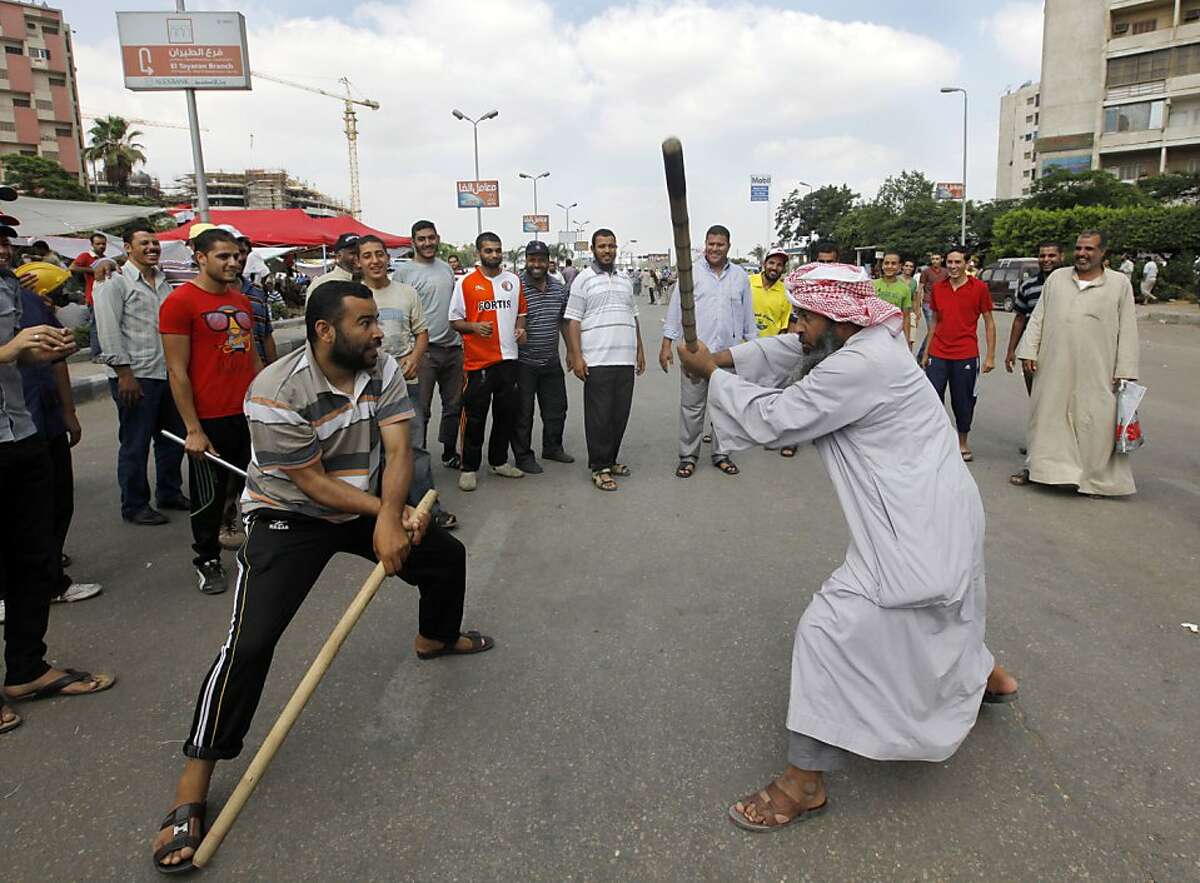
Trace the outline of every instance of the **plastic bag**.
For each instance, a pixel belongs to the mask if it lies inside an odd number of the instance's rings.
[[[1122,379],[1117,382],[1116,390],[1117,404],[1117,419],[1114,450],[1116,453],[1127,454],[1141,447],[1144,442],[1137,409],[1148,389],[1134,381]]]

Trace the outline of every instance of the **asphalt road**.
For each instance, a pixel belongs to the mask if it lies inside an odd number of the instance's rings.
[[[729,824],[725,807],[783,768],[791,633],[810,596],[844,554],[846,530],[826,475],[811,447],[790,461],[760,450],[740,455],[741,477],[725,477],[706,464],[686,483],[673,477],[678,381],[653,367],[638,383],[624,458],[635,472],[614,495],[594,491],[584,468],[580,384],[571,378],[567,446],[581,461],[517,481],[482,476],[478,492],[464,496],[440,467],[436,475],[470,553],[467,624],[495,635],[500,645],[485,656],[421,663],[413,655],[416,591],[399,582],[385,586],[350,639],[205,877],[235,880],[501,880],[1200,879],[1200,638],[1179,625],[1199,621],[1200,440],[1200,328],[1142,324],[1147,446],[1134,455],[1138,496],[1101,502],[1054,490],[1011,488],[1027,406],[1021,380],[1001,372],[982,378],[972,466],[988,510],[989,645],[1021,680],[1021,700],[1011,707],[985,710],[960,752],[945,764],[856,762],[830,780],[831,813],[770,836],[747,834]],[[11,880],[152,880],[148,841],[169,804],[199,680],[226,633],[231,595],[204,597],[193,586],[186,518],[160,528],[128,527],[118,517],[113,406],[102,399],[81,408],[86,437],[76,452],[77,511],[69,547],[77,580],[105,583],[101,598],[52,610],[50,654],[65,665],[115,672],[121,680],[109,694],[24,705],[25,727],[0,738],[0,878]],[[326,634],[370,570],[368,562],[340,557],[332,563],[282,641],[245,756],[219,767],[211,805],[222,804]],[[661,309],[647,308],[642,322],[656,332]]]

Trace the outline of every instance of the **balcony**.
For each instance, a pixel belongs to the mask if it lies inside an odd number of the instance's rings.
[[[1150,129],[1137,131],[1113,132],[1105,133],[1100,136],[1099,147],[1101,153],[1123,151],[1151,147],[1158,148],[1164,140],[1164,129]]]

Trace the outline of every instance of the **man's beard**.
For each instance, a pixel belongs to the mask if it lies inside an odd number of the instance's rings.
[[[501,265],[504,258],[500,257],[492,259],[480,257],[480,262],[481,266],[490,269],[498,269]]]
[[[789,382],[794,384],[806,376],[825,359],[843,346],[845,342],[838,338],[833,329],[829,328],[821,334],[816,345],[809,351],[804,353],[801,362],[794,371]]]
[[[330,357],[333,362],[345,370],[353,371],[370,370],[375,364],[377,358],[369,358],[368,354],[378,353],[369,344],[356,348],[339,334],[335,339],[330,352]]]

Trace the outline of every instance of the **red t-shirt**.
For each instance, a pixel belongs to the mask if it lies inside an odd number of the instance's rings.
[[[93,306],[93,288],[95,280],[94,274],[88,273],[84,274],[85,294],[85,298],[86,302],[89,307]],[[75,259],[74,263],[82,267],[91,267],[97,259],[95,255],[90,251],[81,254]]]
[[[932,292],[934,285],[948,278],[948,271],[944,266],[935,268],[931,265],[922,270],[919,277],[919,283],[924,293],[924,303],[928,305],[932,306]]]
[[[163,334],[179,334],[190,338],[189,378],[193,388],[193,398],[197,416],[203,419],[213,419],[242,413],[246,392],[255,375],[252,307],[247,297],[238,291],[230,289],[218,294],[209,293],[191,282],[179,285],[160,306],[159,331]]]
[[[929,350],[931,356],[951,360],[963,360],[979,357],[977,329],[979,316],[992,311],[993,305],[987,284],[975,277],[968,277],[965,283],[955,291],[948,279],[934,284],[932,308],[937,315],[933,336]]]

